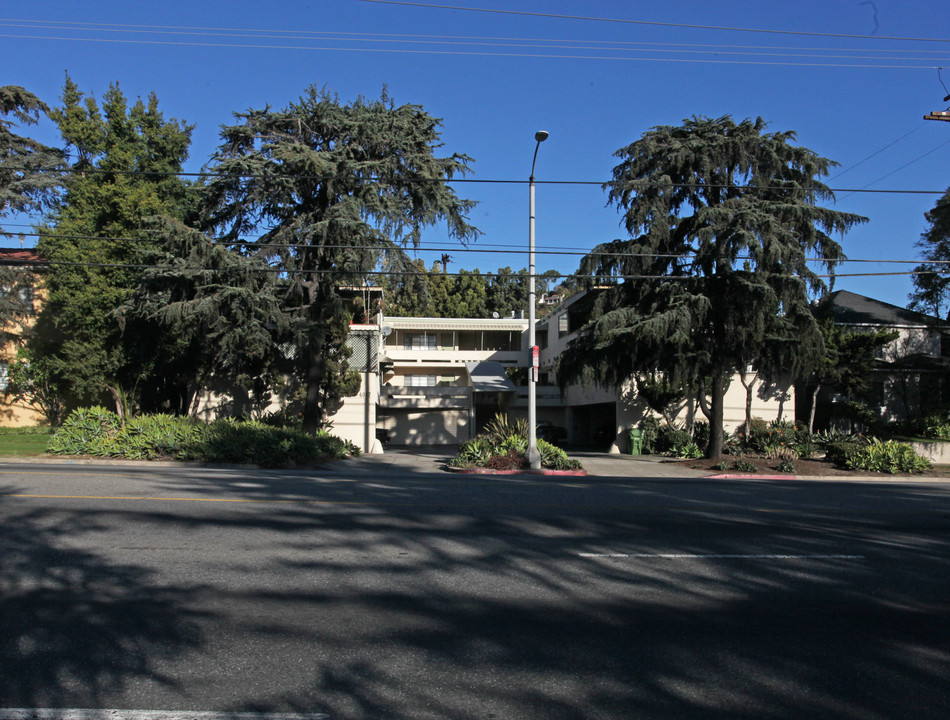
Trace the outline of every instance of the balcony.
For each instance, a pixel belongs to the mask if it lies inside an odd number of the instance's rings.
[[[381,388],[380,401],[380,407],[390,409],[468,409],[472,407],[472,388],[464,386],[406,387],[393,387],[385,386]]]
[[[564,405],[559,388],[555,386],[548,386],[536,385],[536,402],[539,407],[562,407]],[[517,406],[522,406],[526,407],[528,404],[528,387],[518,387],[515,395],[514,404]]]
[[[383,350],[384,354],[388,360],[398,364],[409,363],[439,365],[446,364],[461,365],[467,362],[478,362],[491,361],[523,366],[528,363],[528,352],[513,350],[459,350],[454,348],[438,349],[406,349],[386,345]]]

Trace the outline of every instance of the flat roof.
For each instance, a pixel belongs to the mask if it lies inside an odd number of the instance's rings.
[[[398,330],[427,330],[450,331],[454,330],[469,331],[501,331],[520,332],[528,329],[528,320],[520,318],[490,318],[480,319],[458,318],[420,318],[398,317],[384,317],[382,324]]]

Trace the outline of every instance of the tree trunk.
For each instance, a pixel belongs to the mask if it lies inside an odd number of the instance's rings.
[[[302,422],[304,431],[311,434],[315,433],[320,429],[323,418],[321,398],[321,387],[324,374],[325,363],[322,353],[322,342],[318,347],[309,349],[308,354],[306,373],[306,391]]]
[[[114,405],[116,409],[116,413],[120,420],[121,426],[125,427],[127,411],[127,406],[123,392],[117,387],[106,385],[106,387],[113,399]]]
[[[745,408],[745,422],[744,429],[746,440],[751,436],[752,406],[754,389],[759,377],[756,373],[749,382],[746,381],[746,372],[740,373],[740,381],[745,389],[746,393]]]
[[[711,383],[710,412],[709,416],[710,424],[710,436],[706,454],[706,458],[716,458],[722,456],[724,427],[724,407],[725,381],[722,372],[713,377]]]
[[[814,422],[816,414],[817,402],[818,395],[821,385],[817,383],[811,395],[811,406],[809,412],[809,421],[808,426],[809,434],[813,434],[814,430]]]
[[[314,434],[322,427],[323,418],[322,387],[326,370],[326,363],[324,355],[326,335],[318,307],[324,305],[327,301],[325,290],[317,281],[304,283],[309,307],[308,312],[312,325],[306,356],[305,387],[305,397],[302,418],[302,427],[305,432]]]

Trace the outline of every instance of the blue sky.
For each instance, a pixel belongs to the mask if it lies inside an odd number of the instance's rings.
[[[539,270],[574,271],[581,251],[623,235],[616,209],[607,207],[599,183],[609,179],[616,151],[655,125],[675,124],[692,115],[765,118],[773,131],[795,130],[799,143],[842,164],[827,183],[838,191],[837,208],[871,219],[842,239],[847,256],[858,261],[839,268],[839,274],[906,272],[913,266],[884,261],[916,260],[915,243],[926,226],[923,216],[939,196],[932,194],[846,192],[850,189],[942,191],[949,185],[950,123],[923,121],[923,114],[947,107],[936,67],[950,86],[950,14],[945,0],[786,0],[723,0],[647,3],[624,0],[443,0],[446,5],[504,12],[344,0],[261,2],[166,2],[6,0],[0,13],[4,84],[22,85],[52,105],[58,102],[66,70],[82,89],[100,96],[114,80],[132,98],[155,91],[165,114],[195,124],[189,170],[198,170],[216,148],[218,127],[231,121],[231,112],[267,105],[283,107],[311,84],[325,85],[347,101],[359,95],[377,97],[385,84],[395,102],[420,104],[443,122],[444,151],[466,153],[475,159],[473,179],[522,182],[457,185],[458,194],[480,202],[469,219],[485,233],[469,250],[453,249],[451,270],[527,266],[527,186],[536,129],[551,132],[538,156],[537,233]],[[903,306],[912,287],[909,276],[839,277],[836,286]],[[427,263],[441,255],[448,242],[437,228],[425,237]],[[30,132],[54,144],[56,132],[47,124]]]

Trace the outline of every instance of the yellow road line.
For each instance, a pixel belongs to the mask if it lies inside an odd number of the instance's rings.
[[[253,499],[235,498],[198,498],[151,496],[107,496],[73,495],[33,494],[4,494],[0,493],[0,497],[39,499],[76,499],[99,500],[144,501],[193,502],[216,503],[277,503],[294,504],[298,503],[321,504],[341,504],[345,505],[384,504],[355,501],[342,501],[308,500],[303,499],[293,500]]]

